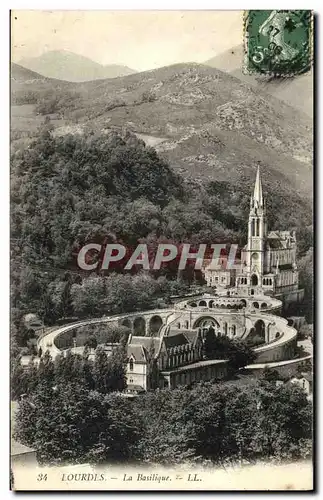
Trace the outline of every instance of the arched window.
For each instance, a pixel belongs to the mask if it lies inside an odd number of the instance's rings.
[[[252,219],[251,224],[251,235],[254,236],[255,236],[255,221],[256,220]]]
[[[134,363],[132,357],[129,362],[129,365],[130,371],[133,371],[134,367]]]
[[[252,286],[257,286],[258,284],[258,279],[257,275],[253,274],[251,278],[251,282]]]
[[[260,232],[259,231],[259,219],[257,219],[256,222],[256,236],[259,236]]]

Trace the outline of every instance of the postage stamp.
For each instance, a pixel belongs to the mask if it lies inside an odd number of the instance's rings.
[[[245,52],[244,73],[256,73],[269,75],[280,77],[292,76],[305,73],[310,70],[312,59],[312,37],[313,31],[312,12],[309,10],[250,10],[245,12],[244,35],[244,48]]]

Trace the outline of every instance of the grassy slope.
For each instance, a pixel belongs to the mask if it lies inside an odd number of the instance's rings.
[[[285,102],[295,108],[311,117],[313,114],[313,74],[310,73],[292,78],[278,79],[269,79],[265,77],[260,77],[256,75],[244,75],[241,68],[244,55],[243,50],[243,44],[230,49],[219,55],[205,62],[205,64],[229,73],[246,83]]]
[[[192,64],[181,64],[115,79],[72,84],[55,80],[19,84],[20,90],[30,88],[40,91],[46,86],[62,92],[66,90],[76,92],[76,112],[61,110],[64,122],[71,125],[76,124],[78,129],[88,126],[101,130],[113,127],[120,129],[125,127],[135,132],[159,137],[165,139],[155,148],[170,161],[173,168],[188,177],[224,180],[236,183],[242,177],[253,180],[257,162],[261,161],[265,186],[272,188],[278,183],[285,188],[287,194],[297,191],[305,198],[311,196],[312,186],[311,150],[312,146],[311,120],[288,105],[258,90],[223,72],[207,66]],[[155,100],[151,102],[143,102],[142,96],[146,91],[154,94]]]

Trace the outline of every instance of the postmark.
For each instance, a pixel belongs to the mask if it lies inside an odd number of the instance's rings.
[[[250,10],[245,12],[244,21],[244,47],[245,51],[244,66],[244,73],[255,73],[277,77],[281,77],[292,76],[305,73],[310,70],[312,61],[312,45],[313,31],[312,12],[309,10]]]

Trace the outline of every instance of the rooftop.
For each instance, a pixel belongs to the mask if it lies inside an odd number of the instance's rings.
[[[131,354],[134,358],[135,362],[145,362],[147,361],[145,352],[143,346],[138,344],[128,344],[127,347],[127,354],[130,359]]]
[[[216,360],[206,360],[200,361],[187,365],[179,367],[173,370],[162,371],[161,373],[164,375],[181,372],[183,371],[192,370],[212,365],[225,364],[227,363],[227,360],[220,360],[214,359]]]

